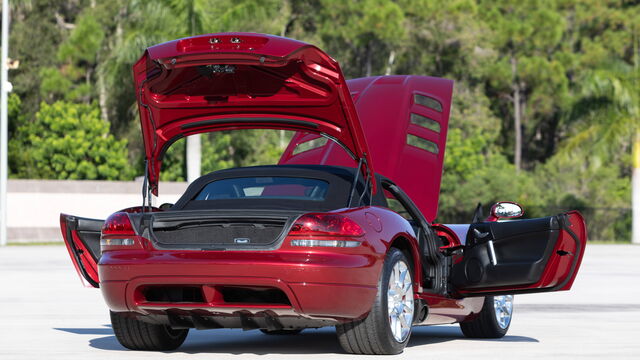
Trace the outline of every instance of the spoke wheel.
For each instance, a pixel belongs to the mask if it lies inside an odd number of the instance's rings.
[[[501,296],[494,296],[494,311],[496,319],[498,326],[502,329],[507,329],[510,325],[513,309],[513,295],[505,295]]]
[[[465,336],[473,338],[500,338],[507,334],[513,315],[513,307],[514,295],[502,295],[500,296],[486,296],[484,302],[483,307],[480,313],[473,320],[460,323],[461,329]]]
[[[393,267],[389,281],[387,295],[389,324],[393,335],[396,341],[403,342],[409,335],[413,318],[414,309],[413,286],[409,267],[404,261],[400,260]]]
[[[371,310],[365,319],[344,323],[336,326],[337,335],[341,345],[345,351],[355,354],[372,354],[389,355],[401,353],[409,340],[414,313],[414,298],[412,274],[412,269],[406,256],[399,249],[391,248],[387,254],[385,260],[378,284],[378,291]]]

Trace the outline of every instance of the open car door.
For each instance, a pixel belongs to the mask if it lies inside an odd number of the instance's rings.
[[[585,222],[581,214],[576,211],[543,218],[498,222],[485,222],[470,224],[462,256],[454,260],[451,276],[451,282],[456,292],[462,296],[500,295],[569,290],[575,278],[583,256],[587,238]]]
[[[100,242],[101,230],[104,220],[82,218],[65,214],[61,214],[60,219],[62,235],[66,246],[72,261],[81,279],[85,285],[97,288],[99,287],[99,281],[97,264],[101,255],[100,248]]]

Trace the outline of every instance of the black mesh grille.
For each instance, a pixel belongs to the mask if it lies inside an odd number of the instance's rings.
[[[166,245],[178,245],[182,244],[187,245],[191,244],[200,246],[205,245],[218,246],[222,245],[227,246],[245,246],[268,245],[277,241],[284,226],[285,221],[263,222],[235,221],[226,223],[186,224],[180,224],[175,226],[165,227],[155,227],[153,231],[156,241],[161,244]]]

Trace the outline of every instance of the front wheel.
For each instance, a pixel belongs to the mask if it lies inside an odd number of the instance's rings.
[[[475,338],[501,338],[506,335],[512,319],[513,311],[513,295],[504,295],[500,296],[486,296],[484,302],[482,310],[474,320],[460,323],[461,330],[466,337]]]
[[[184,341],[188,333],[188,329],[174,329],[165,325],[158,325],[146,323],[131,317],[126,316],[115,312],[110,312],[111,321],[113,330],[119,343],[125,347],[132,350],[163,351],[173,350],[179,347]]]
[[[399,249],[392,248],[386,256],[378,286],[377,294],[371,310],[366,319],[341,324],[336,326],[337,335],[341,345],[346,352],[357,354],[370,354],[389,355],[402,353],[410,337],[414,311],[414,298],[411,266],[405,255]]]

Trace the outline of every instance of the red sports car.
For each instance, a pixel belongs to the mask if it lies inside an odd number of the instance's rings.
[[[586,229],[582,216],[575,211],[543,218],[499,222],[500,218],[519,217],[523,210],[515,203],[497,203],[488,219],[478,218],[465,225],[435,224],[453,83],[449,80],[422,76],[379,76],[345,81],[337,62],[313,45],[281,37],[244,33],[220,33],[181,39],[148,48],[133,68],[147,162],[144,206],[117,211],[104,221],[61,214],[61,229],[71,258],[80,275],[93,287],[99,287],[109,308],[114,332],[121,345],[133,350],[172,350],[182,345],[189,329],[234,328],[259,329],[266,334],[296,334],[306,328],[335,326],[340,344],[350,354],[396,354],[402,352],[410,337],[412,326],[458,323],[467,337],[499,338],[506,334],[513,314],[513,294],[569,290],[575,278],[586,246]],[[275,129],[297,131],[278,165],[229,169],[210,173],[194,181],[174,205],[151,207],[152,194],[157,195],[162,158],[170,144],[183,137],[200,133],[238,129]]]

